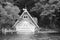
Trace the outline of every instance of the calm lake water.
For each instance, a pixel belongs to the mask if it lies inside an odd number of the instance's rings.
[[[1,35],[0,33],[0,40],[60,40],[60,33],[58,34],[54,33],[56,34],[52,33],[54,34],[46,34],[42,33],[44,34],[39,33],[37,34],[31,34],[27,35],[21,34],[13,34]]]

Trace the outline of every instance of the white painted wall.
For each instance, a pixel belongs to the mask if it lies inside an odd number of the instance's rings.
[[[16,29],[17,33],[27,34],[32,33],[36,32],[35,31],[35,25],[33,25],[27,21],[23,21],[21,22],[16,25]]]

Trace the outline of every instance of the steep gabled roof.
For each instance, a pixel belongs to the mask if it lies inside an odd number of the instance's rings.
[[[21,19],[24,15],[28,15],[29,17],[36,27],[36,28],[40,28],[39,27],[35,21],[32,17],[27,10],[28,9],[23,9],[24,11],[21,15],[19,19],[17,21],[13,26],[14,27],[19,23]]]

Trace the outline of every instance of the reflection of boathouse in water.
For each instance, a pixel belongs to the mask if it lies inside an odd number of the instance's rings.
[[[24,11],[20,17],[14,25],[14,26],[16,29],[16,31],[21,33],[24,32],[25,33],[29,33],[33,32],[34,33],[35,32],[38,27],[39,29],[39,26],[37,24],[37,18],[32,18],[28,11],[26,10],[28,9],[23,9]]]

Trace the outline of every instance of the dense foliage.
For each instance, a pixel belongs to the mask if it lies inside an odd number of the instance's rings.
[[[12,27],[15,22],[19,17],[18,13],[20,12],[20,9],[16,6],[8,2],[3,2],[5,3],[0,3],[0,28],[8,28]]]
[[[41,18],[40,20],[39,20],[42,25],[43,22],[43,27],[45,24],[45,28],[47,25],[47,28],[60,29],[58,26],[60,24],[58,20],[59,20],[60,16],[59,18],[60,13],[59,15],[60,9],[60,1],[58,0],[34,0],[36,1],[35,6],[36,7],[31,7],[33,8],[29,10],[32,12],[33,12],[33,11],[37,13],[37,15],[38,13]],[[49,19],[49,23],[48,21]],[[41,21],[41,19],[42,19],[42,20]],[[46,20],[45,21],[45,19],[46,19]],[[46,23],[47,23],[47,24],[46,25]],[[39,23],[39,25],[40,25],[40,24]]]

